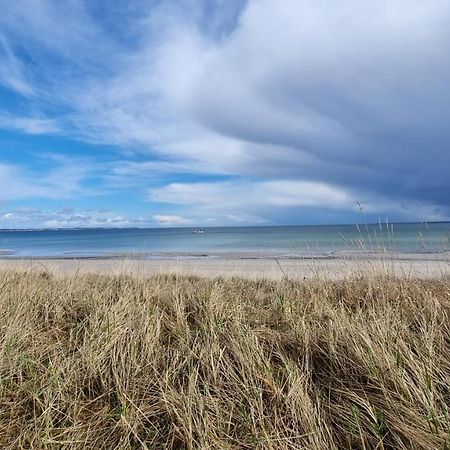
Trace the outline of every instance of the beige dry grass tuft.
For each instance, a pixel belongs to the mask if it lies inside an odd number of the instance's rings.
[[[58,278],[46,273],[0,273],[0,449],[446,449],[450,449],[450,281],[395,280],[383,277],[333,281],[282,282],[208,279],[168,276],[139,279],[122,276],[77,276]]]

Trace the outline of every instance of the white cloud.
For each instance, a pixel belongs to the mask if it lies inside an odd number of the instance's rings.
[[[290,207],[313,206],[322,206],[336,208],[352,206],[352,197],[341,189],[327,185],[323,183],[291,181],[249,182],[230,181],[226,182],[204,183],[175,183],[159,188],[149,190],[151,200],[158,202],[187,205],[205,205],[219,208],[257,206]]]
[[[172,225],[176,226],[181,225],[187,225],[192,224],[192,220],[181,216],[175,215],[162,215],[156,214],[158,215],[153,215],[153,219],[157,224],[164,225]]]
[[[0,228],[93,228],[112,228],[170,226],[176,227],[190,225],[194,222],[190,219],[179,215],[155,214],[150,217],[139,217],[127,216],[117,212],[104,209],[79,209],[68,207],[54,209],[18,208],[8,211],[0,212]]]
[[[11,227],[18,228],[71,228],[75,227],[84,228],[88,227],[117,228],[136,226],[149,226],[153,221],[143,218],[130,218],[112,211],[95,209],[84,209],[64,208],[53,210],[46,210],[30,208],[18,208],[0,215],[0,228],[7,228]]]
[[[305,210],[312,214],[328,212],[335,220],[342,221],[339,217],[339,212],[351,213],[356,220],[365,220],[363,216],[358,219],[361,203],[364,213],[376,221],[378,217],[391,217],[395,215],[402,220],[445,220],[449,217],[435,205],[428,203],[414,203],[408,207],[387,196],[365,195],[363,199],[361,194],[323,183],[289,180],[257,181],[234,180],[223,182],[182,183],[175,183],[148,190],[149,200],[167,205],[177,205],[180,211],[196,219],[196,223],[216,225],[221,224],[252,224],[265,223],[276,218],[289,217],[296,217],[295,211]]]
[[[354,209],[357,205],[350,194],[338,188],[321,183],[290,181],[251,182],[234,180],[236,181],[201,183],[174,183],[161,187],[149,190],[149,200],[156,202],[177,205],[192,217],[196,217],[200,223],[246,223],[253,224],[266,222],[266,218],[278,214],[290,208],[319,207],[329,209]]]

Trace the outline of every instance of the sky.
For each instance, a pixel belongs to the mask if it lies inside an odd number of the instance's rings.
[[[0,0],[0,228],[119,227],[258,225],[416,221],[442,221],[450,219],[450,1],[444,0],[186,0]]]

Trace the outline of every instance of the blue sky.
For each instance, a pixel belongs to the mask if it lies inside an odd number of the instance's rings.
[[[183,226],[336,223],[362,222],[358,202],[362,205],[366,220],[413,221],[450,220],[450,2],[441,0],[341,0],[136,0],[132,1],[80,0],[0,0],[0,228],[115,226]]]

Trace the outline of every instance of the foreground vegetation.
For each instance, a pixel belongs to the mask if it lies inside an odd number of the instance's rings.
[[[343,281],[272,282],[268,281],[216,280],[169,276],[140,279],[117,276],[80,276],[57,278],[47,273],[0,273],[0,449],[446,449],[450,449],[450,283],[446,281],[419,281],[364,277]]]

